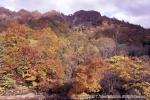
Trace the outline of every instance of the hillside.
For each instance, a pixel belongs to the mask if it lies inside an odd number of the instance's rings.
[[[43,13],[36,11],[31,12],[24,9],[17,12],[8,10],[8,9],[1,7],[0,10],[0,100],[4,98],[9,99],[9,98],[30,100],[31,99],[42,100],[57,99],[85,99],[91,96],[95,96],[95,100],[98,95],[132,95],[143,96],[146,100],[150,99],[150,50],[150,29],[146,29],[141,26],[118,20],[114,18],[110,18],[103,16],[97,11],[87,11],[81,10],[69,15],[65,15],[62,13],[55,11],[51,11]]]
[[[4,8],[0,8],[0,23],[2,29],[7,23],[14,22],[18,21],[17,22],[22,24],[26,24],[31,28],[35,29],[39,29],[47,27],[50,27],[59,34],[65,33],[65,34],[71,31],[79,31],[84,33],[88,33],[88,37],[90,38],[94,38],[96,39],[102,37],[100,36],[112,38],[119,44],[117,45],[127,45],[127,48],[129,48],[133,50],[129,50],[128,54],[131,55],[138,55],[136,56],[145,55],[149,55],[149,49],[150,31],[140,26],[131,24],[127,22],[121,21],[118,20],[113,18],[109,18],[105,16],[100,16],[102,15],[98,12],[94,11],[83,11],[83,10],[73,13],[75,14],[69,15],[67,16],[63,14],[56,11],[52,11],[42,14],[39,11],[31,12],[25,10],[21,10],[17,12],[13,12],[9,10]]]

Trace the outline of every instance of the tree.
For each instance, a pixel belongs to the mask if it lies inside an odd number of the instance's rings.
[[[113,39],[104,37],[102,37],[96,40],[91,41],[94,43],[92,44],[95,44],[97,46],[102,57],[106,58],[107,57],[113,56],[115,53],[116,47],[116,43]]]
[[[83,55],[84,62],[83,62],[77,66],[74,72],[73,73],[73,80],[72,87],[69,92],[69,94],[71,97],[72,98],[78,98],[79,95],[83,93],[85,93],[89,94],[94,92],[95,93],[100,91],[101,89],[101,87],[99,83],[102,77],[103,77],[103,73],[107,65],[94,50],[93,51],[91,47],[90,49],[86,49],[84,56]]]

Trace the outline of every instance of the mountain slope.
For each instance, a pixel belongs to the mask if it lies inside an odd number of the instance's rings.
[[[45,12],[47,13],[42,14],[38,12],[31,12],[24,10],[23,9],[18,12],[13,12],[9,10],[4,8],[0,8],[0,16],[1,14],[0,20],[1,32],[4,28],[4,26],[11,22],[16,21],[23,24],[27,24],[30,27],[36,29],[40,29],[48,27],[51,27],[58,35],[67,34],[71,32],[80,32],[87,33],[89,38],[96,39],[100,38],[101,37],[108,37],[113,39],[116,43],[121,44],[125,44],[129,50],[129,55],[142,55],[149,54],[150,52],[150,46],[149,48],[150,40],[150,30],[144,28],[138,25],[134,25],[127,22],[121,21],[118,20],[113,18],[109,18],[105,16],[100,16],[102,15],[98,12],[94,11],[86,11],[82,10],[78,11],[73,14],[69,15],[65,15],[59,12],[55,11]]]

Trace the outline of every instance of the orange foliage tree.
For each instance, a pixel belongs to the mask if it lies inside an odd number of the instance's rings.
[[[69,94],[71,97],[72,98],[77,98],[75,99],[79,98],[80,94],[84,93],[88,93],[87,94],[99,92],[101,89],[101,87],[99,83],[103,76],[103,73],[107,67],[106,68],[107,64],[100,58],[98,51],[97,53],[92,47],[85,47],[85,51],[83,55],[84,62],[78,65],[73,73],[73,83],[72,87],[69,92]]]
[[[49,29],[44,29],[40,31],[32,30],[24,25],[22,25],[15,23],[13,23],[8,26],[7,30],[0,34],[0,45],[1,53],[0,51],[1,65],[0,74],[11,73],[14,79],[16,79],[18,84],[23,83],[22,85],[30,86],[29,87],[43,90],[47,89],[51,89],[55,87],[57,87],[63,83],[64,70],[61,64],[61,62],[58,55],[57,56],[57,51],[61,46],[61,42],[54,32],[53,32]]]

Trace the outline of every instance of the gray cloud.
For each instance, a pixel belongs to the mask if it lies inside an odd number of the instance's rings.
[[[139,16],[144,14],[145,15],[150,14],[149,12],[150,6],[150,1],[148,0],[131,0],[133,1],[129,0],[125,0],[121,2],[120,0],[111,0],[111,3],[115,4],[113,5],[119,8],[117,9],[119,9],[128,13],[132,15],[134,15]]]
[[[115,17],[121,20],[129,21],[130,22],[135,24],[139,24],[147,28],[150,28],[150,23],[148,22],[150,19],[150,11],[149,13],[150,7],[150,0],[0,0],[0,6],[6,7],[13,10],[25,9],[30,10],[38,10],[42,12],[45,12],[51,10],[56,10],[62,12],[66,14],[70,14],[74,12],[82,9],[83,10],[96,10],[100,12],[101,12],[102,15],[105,15],[109,17]]]
[[[116,7],[117,7],[118,11],[114,14],[113,14],[110,16],[117,17],[119,19],[131,22],[132,23],[141,25],[145,27],[146,28],[150,28],[150,22],[149,24],[150,18],[150,0],[125,0],[121,2],[120,0],[110,0],[112,4]]]
[[[50,2],[47,0],[43,1],[45,0],[14,0],[15,5],[15,9],[18,10],[24,8],[22,9],[35,10],[39,10],[43,12],[50,10],[51,10],[55,9],[56,5],[56,2],[54,0],[50,0],[52,1]]]

